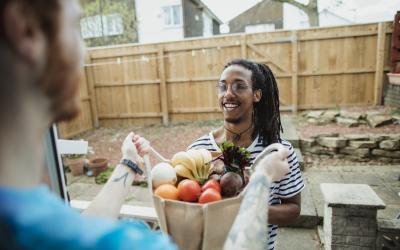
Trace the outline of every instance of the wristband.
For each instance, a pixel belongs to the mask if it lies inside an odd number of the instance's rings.
[[[132,161],[128,159],[122,159],[120,163],[121,164],[122,164],[128,167],[133,170],[134,173],[141,175],[143,174],[143,172],[137,164]]]

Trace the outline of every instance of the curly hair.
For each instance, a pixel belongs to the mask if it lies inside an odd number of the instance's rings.
[[[253,91],[256,90],[261,90],[262,94],[260,102],[254,103],[253,115],[254,130],[252,136],[254,139],[258,134],[264,146],[274,143],[279,142],[280,138],[280,134],[283,130],[281,123],[279,107],[279,92],[276,80],[271,70],[267,65],[243,59],[235,59],[225,64],[224,69],[232,65],[237,65],[249,70],[252,72],[251,78]]]

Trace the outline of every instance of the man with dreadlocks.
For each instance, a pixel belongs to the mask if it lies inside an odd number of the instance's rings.
[[[277,225],[284,225],[292,222],[299,216],[301,208],[301,192],[304,187],[304,183],[300,171],[297,157],[290,143],[280,138],[280,132],[283,131],[280,119],[279,104],[279,94],[276,81],[268,66],[242,59],[236,59],[225,65],[217,86],[218,98],[219,105],[223,113],[224,125],[201,137],[187,148],[192,149],[204,148],[211,151],[220,151],[219,145],[225,141],[229,141],[238,146],[246,148],[251,154],[251,163],[264,148],[273,143],[280,143],[288,149],[289,153],[288,159],[290,171],[284,178],[270,185],[268,216],[268,244],[265,249],[274,249],[274,244],[277,237]]]

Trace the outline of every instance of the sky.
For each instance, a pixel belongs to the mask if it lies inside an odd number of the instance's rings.
[[[343,4],[336,6],[336,0],[319,0],[319,9],[328,8],[337,14],[342,16],[357,23],[375,22],[393,20],[396,10],[400,10],[400,0],[342,0]],[[229,20],[258,3],[261,0],[201,0],[225,23],[229,21]],[[298,2],[307,3],[307,0],[298,0]]]

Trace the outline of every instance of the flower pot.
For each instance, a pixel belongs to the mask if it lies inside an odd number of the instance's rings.
[[[106,170],[108,166],[108,159],[102,158],[94,158],[89,161],[89,166],[91,169],[93,173],[93,177],[94,175],[95,177],[101,173],[102,172]]]
[[[84,170],[84,159],[82,158],[73,158],[75,159],[66,158],[65,161],[65,165],[71,170],[71,174],[74,176],[78,176],[83,174]]]
[[[387,73],[387,75],[389,79],[389,83],[393,84],[400,85],[400,73]]]

